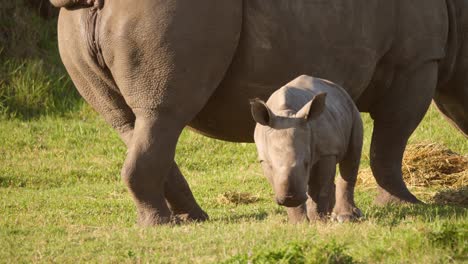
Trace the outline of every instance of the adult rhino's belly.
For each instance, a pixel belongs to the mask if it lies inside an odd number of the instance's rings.
[[[271,93],[279,87],[274,85],[266,85],[244,82],[241,79],[229,81],[225,80],[211,97],[205,106],[189,124],[191,128],[204,135],[222,140],[238,142],[253,142],[253,132],[255,124],[250,113],[250,108],[249,99],[258,98],[267,99]]]
[[[255,98],[259,98],[266,101],[273,92],[301,74],[305,74],[330,80],[344,87],[352,97],[356,100],[368,85],[372,78],[376,61],[374,60],[355,66],[352,60],[340,62],[334,68],[331,63],[325,62],[319,63],[308,59],[300,60],[289,60],[279,58],[272,53],[270,57],[257,57],[258,61],[264,61],[264,67],[254,69],[257,61],[247,55],[237,57],[225,78],[210,98],[205,106],[196,116],[188,126],[205,135],[223,140],[239,142],[253,142],[253,132],[255,124],[251,116],[249,100]],[[304,53],[304,57],[315,56],[310,53]],[[358,69],[352,74],[350,69]]]
[[[285,1],[260,1],[253,0],[247,2],[243,33],[234,60],[224,79],[202,110],[191,122],[190,126],[205,135],[220,139],[231,141],[252,142],[254,125],[250,112],[249,99],[258,98],[265,100],[276,90],[301,74],[305,74],[330,80],[344,87],[355,101],[356,101],[369,84],[378,61],[388,48],[390,27],[384,18],[382,25],[376,25],[375,21],[380,14],[370,14],[359,6],[342,4],[342,10],[338,10],[336,14],[332,12],[317,11],[315,6],[309,4],[308,0],[299,0],[294,2],[305,6],[302,9],[291,4],[284,5]],[[319,3],[330,6],[327,10],[331,10],[334,1]],[[373,21],[366,21],[363,17]]]

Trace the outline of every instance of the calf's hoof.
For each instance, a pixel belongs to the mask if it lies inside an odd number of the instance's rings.
[[[328,221],[329,219],[330,214],[328,213],[321,213],[315,212],[309,213],[308,211],[308,219],[311,223],[315,223],[324,222]]]
[[[353,211],[341,212],[333,212],[331,215],[331,220],[337,222],[341,223],[350,222],[354,222],[359,220],[363,215],[360,209],[356,207],[355,207],[351,210]]]

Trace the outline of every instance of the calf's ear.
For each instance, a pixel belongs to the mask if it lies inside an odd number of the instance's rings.
[[[325,107],[325,101],[327,93],[322,93],[318,94],[309,102],[297,112],[296,117],[299,118],[303,118],[307,120],[315,119],[316,118],[320,116],[320,115],[323,111]]]
[[[265,126],[271,126],[273,119],[274,115],[268,107],[265,102],[257,98],[256,99],[252,99],[250,100],[251,112],[253,119],[258,123]]]

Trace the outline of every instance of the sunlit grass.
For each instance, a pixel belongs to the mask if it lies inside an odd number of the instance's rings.
[[[67,117],[42,117],[27,121],[3,118],[0,122],[0,247],[0,259],[10,262],[73,262],[82,261],[105,262],[188,262],[203,263],[226,261],[230,263],[270,263],[274,262],[293,263],[303,260],[308,263],[320,263],[326,260],[330,263],[377,262],[389,262],[434,263],[466,260],[468,214],[465,207],[434,205],[374,207],[372,203],[376,190],[357,186],[357,202],[366,216],[362,222],[351,224],[321,223],[312,225],[289,225],[283,209],[272,202],[272,193],[257,164],[254,145],[228,143],[206,138],[187,130],[182,134],[178,147],[176,160],[186,176],[199,203],[210,215],[210,221],[203,223],[141,229],[135,225],[135,208],[118,174],[127,150],[117,136],[104,122],[85,108]],[[410,142],[436,141],[462,154],[467,155],[467,140],[449,126],[432,108],[428,116]],[[219,199],[231,193],[246,193],[256,197],[253,203],[226,203]],[[370,136],[370,120],[365,116],[366,130],[366,153]],[[434,188],[423,189],[417,188],[418,195],[437,192]],[[366,154],[363,158],[363,169],[368,162]]]

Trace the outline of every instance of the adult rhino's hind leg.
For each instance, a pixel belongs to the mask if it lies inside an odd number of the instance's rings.
[[[230,64],[237,46],[241,23],[241,6],[237,1],[223,0],[200,0],[195,3],[179,0],[173,1],[140,1],[137,10],[132,2],[109,2],[103,10],[103,16],[110,20],[105,23],[118,32],[103,37],[102,46],[104,59],[110,62],[109,68],[126,102],[130,106],[136,117],[135,126],[127,156],[122,169],[122,177],[132,196],[137,208],[139,224],[146,226],[168,223],[173,215],[184,218],[206,219],[206,214],[198,207],[185,181],[174,161],[176,145],[180,134],[183,129],[202,108],[221,81]],[[106,16],[106,7],[113,12],[111,16]],[[113,10],[112,4],[124,5]],[[144,13],[145,9],[153,12]],[[119,29],[113,28],[118,23]]]
[[[166,181],[165,186],[165,197],[172,214],[176,221],[204,221],[208,219],[208,214],[202,210],[196,201],[192,193],[186,180],[180,171],[175,161],[169,176]]]
[[[408,189],[403,179],[402,172],[402,160],[405,148],[409,138],[424,116],[430,104],[436,87],[438,67],[436,62],[428,62],[416,67],[411,67],[410,71],[402,71],[397,73],[389,94],[383,95],[383,100],[378,104],[377,108],[371,110],[371,115],[374,120],[374,127],[371,145],[370,156],[371,167],[375,178],[379,186],[379,193],[376,199],[376,204],[383,205],[390,203],[418,203],[420,202]]]
[[[75,86],[84,99],[103,117],[106,122],[116,130],[121,138],[128,147],[132,137],[135,119],[135,115],[125,101],[108,68],[100,66],[87,50],[86,35],[81,22],[87,15],[84,10],[80,10],[73,12],[62,8],[59,16],[58,31],[59,49],[62,61]]]
[[[164,190],[165,178],[170,172],[173,160],[176,142],[182,128],[177,129],[169,118],[157,119],[137,115],[133,136],[132,143],[122,170],[122,177],[129,189],[137,205],[138,219],[139,224],[144,225],[150,225],[170,222],[171,213],[166,203],[164,195]]]
[[[74,16],[79,16],[79,13],[62,10],[60,18],[59,29],[59,43],[62,60],[77,89],[84,98],[105,120],[110,125],[114,128],[129,149],[133,139],[135,120],[135,116],[132,110],[126,103],[112,76],[107,68],[99,66],[86,49],[86,36],[77,34],[81,25],[71,18]],[[173,163],[172,170],[165,184],[166,187],[165,198],[173,214],[178,218],[185,221],[201,221],[207,219],[206,213],[201,210],[194,198],[187,183],[180,172],[174,161]]]

